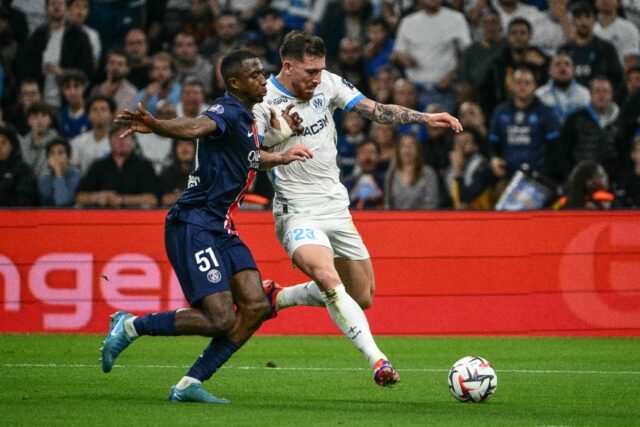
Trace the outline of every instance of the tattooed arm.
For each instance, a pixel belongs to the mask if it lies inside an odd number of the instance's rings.
[[[423,113],[402,106],[391,104],[382,104],[367,98],[363,98],[354,108],[353,110],[363,117],[383,124],[389,124],[402,125],[410,123],[424,123],[429,126],[434,127],[449,127],[457,133],[461,131],[462,127],[458,120],[448,113],[437,113],[433,114]]]

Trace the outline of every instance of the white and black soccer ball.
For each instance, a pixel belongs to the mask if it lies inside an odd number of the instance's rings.
[[[454,363],[449,372],[448,379],[448,386],[453,396],[458,400],[464,402],[481,402],[486,400],[494,394],[497,386],[497,376],[491,364],[484,358],[477,356],[467,356]]]

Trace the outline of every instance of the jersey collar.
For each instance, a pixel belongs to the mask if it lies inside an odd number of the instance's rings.
[[[276,76],[272,74],[269,78],[269,81],[279,90],[286,95],[293,98],[297,98],[295,95],[290,92],[277,80]]]

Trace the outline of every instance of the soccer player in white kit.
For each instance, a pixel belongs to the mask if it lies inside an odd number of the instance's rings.
[[[385,124],[423,123],[436,127],[451,127],[456,133],[463,129],[460,123],[448,113],[428,114],[395,105],[380,104],[367,98],[346,80],[325,70],[325,46],[321,38],[299,31],[292,31],[286,35],[280,50],[283,67],[277,76],[271,76],[267,83],[267,97],[253,109],[262,146],[269,151],[284,151],[298,142],[312,150],[313,159],[271,169],[270,175],[275,192],[273,208],[277,237],[297,267],[313,281],[283,288],[270,281],[264,281],[265,292],[271,297],[274,315],[281,309],[295,305],[326,306],[333,321],[338,327],[365,356],[374,371],[374,381],[381,386],[392,386],[399,381],[399,374],[375,343],[363,310],[371,306],[375,286],[373,270],[369,254],[351,218],[347,190],[341,183],[336,158],[336,129],[332,114],[336,108],[355,111],[364,117]],[[299,117],[294,121],[279,118],[284,110],[290,110],[292,104]],[[273,118],[280,120],[280,129],[270,128],[268,125]]]

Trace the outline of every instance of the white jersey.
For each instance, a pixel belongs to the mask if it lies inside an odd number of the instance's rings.
[[[262,103],[255,105],[253,111],[256,118],[258,132],[261,140],[268,128],[270,120],[270,108],[274,109],[279,117],[289,104],[294,103],[293,112],[297,112],[303,120],[304,131],[295,134],[280,144],[264,148],[271,152],[285,151],[295,144],[300,143],[311,149],[314,158],[306,161],[277,166],[271,170],[270,177],[275,191],[274,204],[274,214],[289,213],[308,213],[329,215],[347,209],[349,202],[347,191],[340,181],[340,171],[336,162],[337,151],[336,149],[337,135],[335,124],[332,115],[336,108],[351,110],[364,96],[350,83],[341,77],[324,70],[321,75],[321,83],[316,87],[313,97],[308,102],[298,98],[281,85],[274,76],[270,77],[267,84],[267,94]]]

